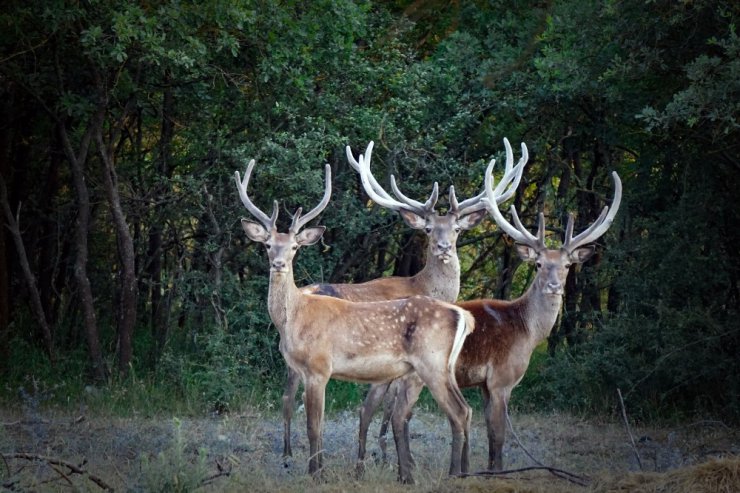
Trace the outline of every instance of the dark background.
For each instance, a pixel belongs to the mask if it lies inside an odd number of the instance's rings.
[[[3,400],[76,401],[101,388],[112,399],[187,402],[195,409],[224,409],[279,389],[284,367],[266,309],[267,268],[262,246],[247,243],[237,221],[246,214],[236,192],[232,174],[256,158],[251,194],[263,210],[279,199],[282,225],[297,206],[313,207],[322,195],[324,162],[334,173],[332,202],[318,222],[328,228],[321,245],[302,249],[296,261],[296,282],[359,282],[385,275],[412,275],[423,263],[424,237],[369,201],[343,153],[347,144],[358,154],[374,139],[373,171],[382,184],[394,172],[407,195],[424,200],[436,180],[444,191],[453,183],[461,200],[480,192],[486,163],[494,156],[503,164],[503,138],[529,147],[530,159],[513,203],[528,228],[544,210],[553,246],[560,242],[568,211],[577,214],[577,231],[588,225],[612,198],[611,170],[617,170],[624,184],[623,203],[613,226],[599,241],[597,256],[569,276],[562,317],[535,360],[514,401],[538,409],[563,408],[586,413],[613,412],[619,387],[635,418],[677,418],[707,414],[735,422],[740,416],[740,247],[737,195],[740,173],[740,43],[736,31],[740,8],[732,1],[611,1],[469,2],[428,0],[384,2],[320,1],[94,2],[9,1],[0,15],[0,183],[4,226],[0,239],[0,371]],[[461,299],[521,295],[532,275],[491,220],[487,220],[457,242],[463,267]]]

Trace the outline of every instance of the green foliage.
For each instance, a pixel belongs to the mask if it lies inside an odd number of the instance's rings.
[[[578,229],[596,218],[610,194],[609,172],[617,169],[625,185],[624,202],[610,233],[601,239],[597,259],[574,275],[562,323],[555,328],[549,354],[537,351],[514,405],[605,412],[614,410],[615,388],[621,388],[633,413],[641,417],[707,411],[737,419],[740,413],[736,360],[740,231],[736,195],[738,187],[738,8],[727,2],[524,2],[513,6],[500,2],[452,4],[437,12],[424,2],[407,12],[410,3],[339,1],[262,3],[213,0],[205,2],[93,2],[70,4],[12,2],[0,15],[2,125],[7,154],[0,171],[13,189],[13,208],[22,201],[23,234],[60,356],[53,368],[43,356],[14,253],[6,245],[3,262],[12,274],[0,293],[10,301],[9,325],[0,335],[11,362],[3,368],[5,399],[16,399],[20,388],[56,389],[43,401],[107,407],[117,413],[179,409],[189,412],[229,411],[249,400],[277,400],[284,372],[277,334],[266,311],[267,267],[262,246],[247,244],[238,222],[245,213],[234,191],[233,172],[257,160],[250,189],[257,205],[266,210],[278,199],[282,227],[298,207],[311,207],[322,195],[324,162],[333,170],[333,202],[318,221],[328,227],[322,244],[300,250],[295,267],[297,282],[361,282],[394,272],[407,256],[420,256],[420,244],[396,215],[369,204],[343,153],[347,144],[357,155],[374,139],[373,172],[385,185],[394,173],[407,196],[425,198],[435,180],[444,192],[453,183],[459,198],[477,195],[488,159],[502,160],[501,138],[527,143],[531,158],[514,202],[526,226],[533,226],[538,212],[545,212],[552,243],[558,243],[568,211],[575,211]],[[116,182],[135,243],[140,295],[131,376],[96,386],[78,376],[88,374],[79,295],[74,278],[76,197],[59,131],[63,123],[77,153],[101,103],[104,135],[115,135]],[[113,366],[120,265],[95,141],[83,168],[93,204],[88,268],[107,365]],[[532,278],[530,266],[519,268],[510,246],[489,220],[460,240],[465,297],[523,293]],[[331,386],[329,408],[358,402],[363,387],[340,383]]]

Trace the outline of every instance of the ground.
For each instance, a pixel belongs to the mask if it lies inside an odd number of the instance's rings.
[[[718,421],[698,421],[668,428],[631,426],[634,448],[623,421],[581,419],[562,413],[511,415],[516,438],[509,432],[505,449],[504,465],[506,469],[527,468],[540,464],[573,473],[589,484],[585,487],[558,477],[545,469],[525,471],[508,479],[484,477],[447,478],[450,437],[448,420],[433,409],[417,409],[411,424],[412,448],[416,461],[415,486],[399,486],[395,480],[395,453],[389,436],[389,465],[382,465],[377,438],[379,418],[375,419],[368,442],[369,457],[362,479],[354,476],[358,413],[347,411],[329,415],[324,431],[325,473],[320,483],[306,476],[307,444],[304,415],[299,412],[295,417],[293,438],[294,458],[282,459],[282,421],[275,410],[248,409],[228,414],[191,418],[162,417],[154,418],[116,418],[48,411],[33,412],[6,408],[0,411],[0,449],[5,461],[0,463],[0,491],[101,491],[106,485],[118,491],[447,491],[681,491],[681,487],[669,482],[669,474],[691,470],[690,477],[708,476],[711,486],[704,490],[694,484],[683,491],[740,491],[740,430]],[[487,440],[483,422],[478,414],[474,419],[471,442],[472,472],[484,471],[487,461]],[[666,489],[644,487],[657,480],[670,486]],[[695,465],[705,468],[695,473]]]

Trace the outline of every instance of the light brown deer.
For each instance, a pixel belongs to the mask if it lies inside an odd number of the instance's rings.
[[[428,387],[441,408],[448,416],[453,433],[450,471],[451,476],[468,470],[468,437],[471,411],[455,383],[453,368],[465,338],[474,328],[474,321],[469,313],[451,304],[421,296],[398,300],[377,302],[352,302],[341,299],[304,293],[295,285],[292,262],[299,247],[316,243],[326,229],[322,226],[300,230],[327,206],[331,191],[331,170],[327,164],[324,197],[319,205],[303,217],[299,207],[287,233],[277,232],[278,205],[275,200],[272,216],[268,216],[255,206],[248,196],[247,189],[254,163],[252,159],[247,168],[243,181],[237,171],[235,176],[241,199],[246,208],[259,222],[242,219],[243,230],[251,240],[265,244],[270,264],[270,279],[268,295],[268,312],[280,335],[280,350],[288,366],[299,375],[304,386],[309,446],[309,473],[318,475],[322,467],[322,435],[326,384],[330,378],[365,383],[383,383],[415,371]],[[410,467],[410,452],[398,445],[399,479],[404,482],[413,482]]]
[[[410,277],[387,277],[356,284],[314,284],[301,289],[303,293],[325,295],[355,301],[378,301],[404,298],[416,295],[427,295],[443,301],[453,302],[457,300],[460,284],[460,266],[456,246],[457,238],[461,231],[475,227],[486,216],[485,205],[481,200],[486,195],[485,191],[471,198],[458,203],[453,185],[449,190],[449,209],[443,216],[437,212],[438,184],[434,183],[432,191],[425,203],[410,199],[400,191],[392,174],[390,180],[395,199],[383,189],[372,174],[370,166],[374,144],[371,140],[364,153],[355,159],[349,146],[345,147],[349,163],[360,175],[363,186],[369,197],[379,205],[397,212],[411,228],[425,231],[428,238],[425,267],[417,274]],[[521,179],[524,167],[528,159],[526,146],[522,143],[523,157],[514,167],[512,149],[508,140],[504,139],[507,156],[504,174],[493,192],[498,203],[503,203],[513,195]],[[291,456],[291,423],[300,377],[288,367],[286,384],[282,398],[284,429],[283,456]],[[372,386],[369,395],[382,397],[385,392]],[[359,455],[364,455],[365,442],[361,439]],[[382,383],[379,387],[387,389],[388,383]],[[367,436],[361,430],[360,437]]]
[[[513,205],[511,210],[514,226],[504,219],[499,210],[492,189],[493,178],[490,165],[486,173],[485,184],[487,193],[486,205],[497,225],[515,241],[517,252],[522,260],[535,263],[537,271],[531,286],[521,297],[511,301],[482,299],[456,303],[461,307],[471,312],[476,320],[476,331],[467,338],[456,364],[456,379],[461,388],[480,387],[483,397],[489,447],[488,469],[501,470],[507,408],[512,389],[521,381],[528,366],[532,352],[550,333],[561,310],[565,282],[570,266],[587,261],[595,251],[592,244],[609,229],[621,203],[622,185],[616,171],[612,174],[614,185],[614,196],[611,207],[606,206],[593,224],[577,236],[573,237],[574,221],[571,213],[566,227],[565,240],[559,249],[550,249],[545,246],[545,231],[544,214],[540,213],[537,237],[531,234],[522,224]],[[381,449],[385,455],[384,437],[389,419],[404,420],[403,424],[394,424],[394,436],[398,427],[404,426],[403,436],[395,439],[408,441],[408,421],[410,410],[423,387],[423,382],[412,378],[405,378],[403,387],[388,399],[381,429]],[[383,397],[374,396],[363,404],[373,408],[362,409],[360,429],[366,432],[370,418]]]

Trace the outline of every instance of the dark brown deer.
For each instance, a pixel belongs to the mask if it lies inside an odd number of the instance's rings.
[[[565,282],[570,266],[587,261],[595,251],[592,244],[609,229],[621,203],[622,185],[616,171],[612,175],[614,183],[614,196],[611,207],[605,206],[597,220],[578,236],[573,237],[574,221],[571,213],[567,223],[564,241],[559,249],[548,249],[545,245],[545,231],[544,214],[540,213],[537,237],[531,234],[522,224],[513,205],[511,210],[514,226],[504,219],[499,210],[492,192],[493,177],[490,164],[485,181],[487,194],[486,205],[497,225],[515,241],[517,252],[522,260],[535,263],[537,271],[531,286],[522,296],[512,301],[482,299],[456,303],[461,307],[471,312],[476,320],[476,331],[467,338],[456,364],[456,379],[461,388],[480,387],[483,397],[489,447],[488,469],[501,470],[507,408],[512,389],[521,381],[528,366],[532,352],[550,333],[561,310]],[[390,390],[381,429],[381,449],[385,455],[384,437],[389,419],[393,420],[394,437],[398,428],[404,428],[403,435],[395,440],[408,441],[408,421],[411,409],[424,384],[417,378],[406,377],[402,388]],[[375,407],[382,401],[383,395],[369,395],[361,411],[360,433],[366,432]],[[364,454],[359,456],[360,463],[364,458]],[[367,438],[361,435],[360,442]]]
[[[324,197],[319,205],[303,217],[299,207],[287,233],[277,232],[278,205],[275,200],[272,216],[268,216],[255,206],[248,196],[247,189],[254,163],[252,159],[247,168],[243,181],[237,171],[235,175],[241,199],[246,208],[259,222],[242,219],[243,229],[250,240],[265,244],[270,264],[270,279],[268,295],[268,312],[280,335],[280,350],[288,366],[299,375],[305,389],[305,403],[310,456],[308,472],[318,476],[322,467],[322,435],[326,384],[330,378],[365,383],[384,383],[413,372],[419,375],[449,419],[453,433],[450,475],[466,472],[468,467],[468,436],[471,412],[454,379],[454,365],[465,338],[475,328],[471,314],[453,305],[422,295],[399,300],[376,302],[352,302],[341,299],[304,293],[295,285],[292,263],[297,250],[302,246],[317,243],[325,230],[324,226],[301,229],[327,206],[331,191],[331,170],[327,164]],[[410,467],[410,454],[405,444],[398,444],[399,480],[413,483]]]
[[[460,284],[460,265],[457,253],[456,244],[459,233],[474,227],[486,216],[485,204],[480,200],[486,196],[485,190],[473,197],[458,203],[453,185],[449,190],[449,209],[443,216],[437,212],[438,186],[436,182],[428,199],[423,203],[413,200],[402,193],[398,187],[394,176],[389,177],[395,199],[383,189],[372,174],[370,167],[374,143],[370,141],[364,154],[355,159],[349,146],[345,147],[349,163],[360,175],[363,186],[369,197],[380,206],[397,211],[411,228],[424,231],[428,238],[425,267],[412,277],[387,277],[356,284],[314,284],[301,289],[304,293],[325,295],[355,301],[378,301],[404,298],[416,295],[427,295],[443,301],[453,302],[457,300]],[[528,158],[526,146],[522,144],[523,158],[514,166],[512,149],[508,140],[504,139],[507,156],[504,174],[493,192],[498,203],[503,203],[513,195],[521,179],[523,170]],[[291,441],[291,424],[300,378],[288,367],[287,379],[282,398],[284,430],[283,456],[292,456]],[[371,388],[370,396],[381,394],[380,389]],[[360,454],[364,455],[364,441],[360,441]],[[379,384],[384,388],[389,384]]]

